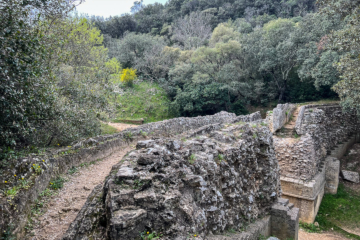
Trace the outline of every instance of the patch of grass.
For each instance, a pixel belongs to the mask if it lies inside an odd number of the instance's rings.
[[[16,187],[14,187],[10,189],[5,191],[5,196],[13,198],[17,194],[19,190],[18,187],[14,186]]]
[[[124,138],[128,140],[132,140],[133,138],[132,132],[127,132],[125,133],[124,134]]]
[[[169,108],[170,101],[167,96],[165,91],[161,88],[155,83],[151,83],[145,81],[135,85],[131,88],[124,88],[125,93],[116,97],[116,99],[111,99],[110,102],[114,105],[116,105],[116,118],[112,121],[116,122],[121,119],[135,120],[143,118],[146,123],[160,121],[167,119],[175,117],[170,113]]]
[[[68,170],[68,174],[72,175],[73,174],[78,172],[79,171],[78,168],[77,168],[73,166],[73,167]]]
[[[117,129],[116,128],[104,123],[101,123],[101,134],[104,135],[114,134],[120,131]]]
[[[299,224],[299,226],[307,232],[312,233],[317,233],[321,231],[320,227],[318,227],[311,223],[312,224],[308,223],[305,223],[300,221]]]
[[[146,181],[142,181],[137,179],[135,180],[134,181],[133,189],[140,189],[143,185],[147,183]]]
[[[141,130],[140,133],[143,137],[147,137],[148,135],[148,133],[144,131]]]
[[[261,234],[260,233],[258,240],[266,240],[267,238]]]
[[[353,227],[360,227],[360,194],[355,192],[351,189],[347,189],[344,185],[340,183],[339,185],[337,194],[333,195],[329,194],[325,194],[321,204],[315,221],[319,223],[321,230],[328,230],[332,228],[337,231],[346,235],[354,239],[360,239],[360,237],[352,234],[347,233],[338,226],[340,224],[345,225],[350,228]]]
[[[196,159],[196,158],[195,154],[191,154],[191,156],[190,156],[188,161],[189,161],[190,164],[194,164]]]
[[[294,138],[299,138],[300,137],[296,132],[294,135]]]

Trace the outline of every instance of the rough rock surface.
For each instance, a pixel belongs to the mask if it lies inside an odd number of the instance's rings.
[[[267,116],[267,120],[269,124],[269,127],[272,133],[273,133],[280,129],[284,126],[284,124],[290,120],[291,116],[295,110],[297,106],[294,104],[285,103],[287,104],[278,104],[277,106],[272,112],[268,112]]]
[[[359,183],[359,173],[357,172],[355,172],[343,170],[342,169],[341,174],[344,180],[351,181],[349,182]]]
[[[326,156],[333,148],[339,144],[347,141],[352,134],[356,133],[358,125],[356,113],[343,112],[341,108],[338,104],[331,104],[329,105],[307,105],[300,108],[299,114],[296,123],[295,129],[300,138],[282,138],[274,136],[275,149],[281,170],[281,176],[294,178],[304,180],[311,180],[316,174],[322,170]]]
[[[141,232],[163,232],[163,239],[184,239],[191,234],[197,234],[198,239],[204,239],[207,234],[217,234],[231,228],[238,230],[250,221],[270,213],[270,209],[280,195],[279,167],[275,156],[271,134],[268,128],[261,125],[253,124],[233,124],[226,127],[222,124],[208,125],[194,131],[189,134],[170,139],[155,139],[137,142],[137,150],[129,153],[118,165],[113,167],[112,173],[101,191],[93,194],[97,196],[103,196],[102,206],[88,204],[81,212],[77,219],[86,219],[86,213],[98,212],[95,208],[106,208],[105,222],[107,237],[111,239],[138,239]],[[79,230],[79,224],[74,223],[69,229],[67,234],[73,233],[72,237],[63,239],[87,239],[77,234]],[[89,237],[97,228],[83,226],[83,229],[93,229],[87,233]],[[93,216],[93,222],[100,222]]]
[[[239,117],[241,121],[260,120],[261,116],[257,113],[251,115],[238,117],[233,113],[221,112],[214,115],[208,116],[201,116],[193,118],[176,118],[159,122],[146,124],[111,135],[100,136],[89,139],[85,139],[72,143],[70,149],[68,146],[57,148],[39,155],[31,155],[25,158],[16,159],[9,162],[9,166],[5,168],[0,167],[0,238],[4,236],[4,232],[10,231],[20,239],[22,238],[27,221],[27,217],[31,211],[31,205],[34,204],[40,193],[47,188],[51,179],[60,174],[64,173],[71,167],[80,165],[82,163],[89,162],[109,156],[114,151],[124,148],[132,141],[143,139],[146,136],[159,137],[175,135],[201,127],[205,125],[220,123],[230,123]],[[20,190],[16,196],[10,199],[2,193],[16,186],[20,186],[22,179],[30,183],[34,183],[29,188]],[[39,164],[44,171],[39,175],[34,174],[32,168],[33,164]]]

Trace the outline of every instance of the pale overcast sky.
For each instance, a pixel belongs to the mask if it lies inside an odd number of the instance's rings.
[[[95,15],[107,17],[112,16],[120,15],[124,13],[130,13],[130,8],[133,6],[134,0],[84,0],[86,1],[77,7],[77,11],[80,13],[85,13],[91,15]],[[148,4],[155,3],[155,2],[164,3],[168,1],[166,0],[144,0],[144,4]]]

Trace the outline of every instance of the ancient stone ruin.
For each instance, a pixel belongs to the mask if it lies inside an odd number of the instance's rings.
[[[189,239],[196,235],[196,239],[222,240],[231,239],[257,239],[274,235],[280,239],[297,239],[299,217],[302,221],[313,223],[324,193],[336,193],[338,185],[340,168],[339,158],[358,140],[358,125],[357,116],[353,113],[343,112],[338,104],[306,105],[284,104],[267,113],[267,120],[262,120],[259,112],[244,116],[223,112],[214,115],[194,118],[179,118],[147,124],[112,135],[83,140],[73,144],[72,150],[63,155],[61,148],[58,152],[39,156],[30,156],[13,163],[13,169],[10,175],[24,175],[26,180],[33,183],[29,189],[21,189],[12,200],[0,195],[0,238],[4,232],[11,231],[19,239],[23,239],[24,227],[32,205],[41,191],[47,188],[51,177],[67,172],[71,167],[108,156],[116,151],[136,142],[136,150],[130,152],[114,166],[104,185],[99,185],[92,191],[85,204],[63,238],[64,240],[83,239],[139,239],[142,233],[155,232],[163,234],[161,239]],[[41,165],[44,170],[40,175],[31,174],[31,168],[33,164]],[[343,177],[357,179],[344,172]]]
[[[276,126],[276,128],[271,129],[274,134],[274,145],[277,158],[279,162],[281,179],[282,197],[287,199],[300,209],[300,220],[309,223],[313,223],[320,205],[324,193],[329,193],[336,194],[339,182],[340,164],[339,160],[345,153],[358,139],[358,122],[356,114],[351,112],[343,112],[339,104],[311,105],[300,106],[287,104],[283,105],[279,104],[277,108],[273,111],[268,113],[267,119],[271,126]]]
[[[238,123],[225,125],[220,124],[208,125],[191,132],[172,138],[163,138],[137,142],[136,150],[131,152],[114,168],[105,185],[97,187],[88,202],[63,239],[88,239],[104,234],[110,239],[137,239],[140,232],[163,232],[163,239],[185,239],[189,236],[197,235],[197,239],[258,239],[260,235],[266,236],[275,235],[283,239],[290,238],[296,239],[298,219],[298,210],[286,200],[278,200],[281,195],[278,163],[274,153],[272,136],[268,128],[259,123]],[[226,232],[231,229],[237,231],[237,236],[226,237]],[[253,233],[246,232],[248,228],[256,229]],[[271,221],[277,221],[272,228]]]

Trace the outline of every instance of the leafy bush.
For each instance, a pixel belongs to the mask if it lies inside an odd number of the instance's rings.
[[[131,87],[132,86],[134,81],[137,77],[136,72],[138,70],[130,68],[125,68],[127,69],[123,69],[121,73],[121,82],[122,82],[126,85]]]

